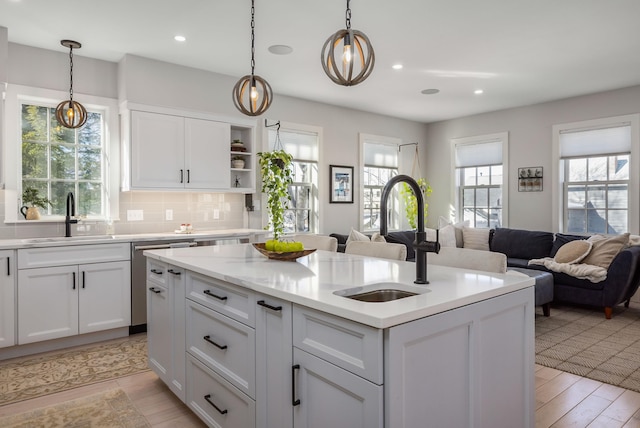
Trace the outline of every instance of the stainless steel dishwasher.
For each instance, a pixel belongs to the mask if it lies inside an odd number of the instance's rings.
[[[131,325],[128,330],[130,334],[146,332],[147,328],[146,287],[146,258],[143,254],[143,250],[175,248],[199,245],[192,237],[187,239],[177,239],[158,241],[140,241],[131,243]]]

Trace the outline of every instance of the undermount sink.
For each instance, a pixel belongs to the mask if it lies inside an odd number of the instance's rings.
[[[398,283],[378,283],[361,287],[357,287],[349,289],[336,291],[332,294],[355,300],[372,303],[382,303],[401,299],[426,293],[431,291],[425,288],[420,288]]]
[[[59,242],[83,241],[92,240],[111,240],[115,238],[110,235],[98,235],[94,236],[88,235],[83,236],[61,237],[32,238],[20,240],[25,243],[36,243]]]

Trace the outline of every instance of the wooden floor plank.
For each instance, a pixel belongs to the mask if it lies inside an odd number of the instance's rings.
[[[584,378],[579,378],[579,380],[571,385],[555,396],[557,398],[546,403],[537,410],[535,419],[537,427],[550,427],[573,409],[597,389],[602,383]],[[588,421],[591,422],[600,412]]]

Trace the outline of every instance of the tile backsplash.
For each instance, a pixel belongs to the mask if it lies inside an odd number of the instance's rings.
[[[244,195],[233,193],[160,192],[148,192],[134,191],[120,193],[119,206],[120,219],[113,222],[114,234],[126,234],[172,232],[179,228],[182,223],[190,223],[195,231],[202,230],[245,228],[247,213],[244,206]],[[0,239],[7,239],[58,236],[64,236],[64,222],[31,221],[14,224],[4,222],[4,191],[0,191]],[[72,235],[94,235],[107,234],[107,222],[88,221],[72,225]],[[143,220],[127,221],[127,211],[142,212]],[[167,220],[167,210],[171,210],[172,220]]]

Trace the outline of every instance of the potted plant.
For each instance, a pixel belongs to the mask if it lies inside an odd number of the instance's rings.
[[[22,201],[25,205],[20,208],[20,211],[26,220],[40,220],[40,214],[38,208],[47,209],[47,206],[52,204],[48,198],[39,196],[39,192],[35,187],[28,186],[23,190]]]
[[[266,229],[272,227],[274,240],[279,240],[280,236],[284,233],[284,212],[290,200],[290,196],[288,190],[288,186],[293,182],[291,165],[293,157],[283,150],[277,150],[275,151],[258,153],[260,167],[262,179],[262,192],[267,194],[267,204],[268,222]]]
[[[417,227],[418,209],[416,196],[415,196],[411,187],[407,184],[403,183],[400,193],[403,198],[406,216],[409,223],[412,229],[416,229]],[[425,199],[424,208],[424,218],[426,223],[428,205],[426,199],[431,194],[432,190],[424,178],[421,178],[416,180],[422,192]]]
[[[231,160],[233,169],[234,168],[241,169],[243,169],[245,165],[245,159],[241,156],[233,156]]]

